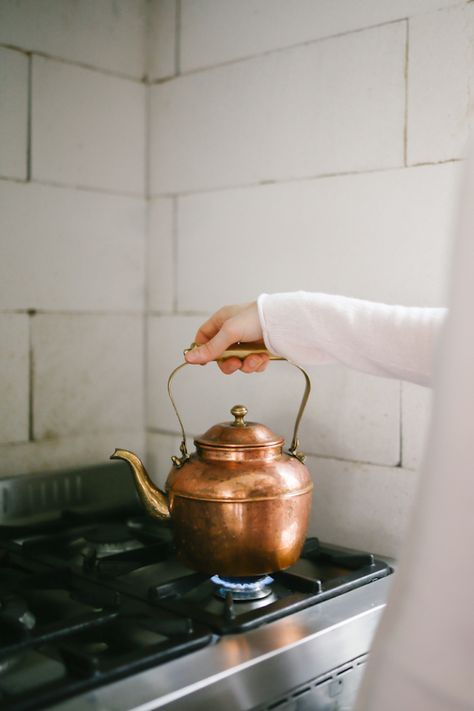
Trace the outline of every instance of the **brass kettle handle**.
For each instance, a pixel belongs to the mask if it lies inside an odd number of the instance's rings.
[[[305,370],[298,365],[287,359],[269,352],[261,343],[239,343],[231,345],[227,350],[223,352],[218,360],[226,360],[232,357],[237,357],[243,359],[252,354],[267,354],[270,360],[281,361],[286,361],[299,370],[303,375],[305,379],[305,388],[295,422],[291,446],[289,448],[288,453],[304,463],[305,457],[304,453],[298,451],[299,444],[298,435],[298,430],[311,390],[311,382],[309,376]],[[181,429],[182,439],[180,446],[181,457],[173,456],[171,458],[174,465],[178,468],[182,467],[190,458],[186,445],[186,436],[183,424],[174,400],[171,390],[171,384],[173,379],[177,372],[187,365],[192,365],[185,361],[174,369],[169,376],[167,385],[169,397],[178,420]],[[190,348],[185,350],[184,354],[198,346],[193,343]]]

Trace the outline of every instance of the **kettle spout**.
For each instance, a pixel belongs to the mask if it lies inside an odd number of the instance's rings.
[[[157,518],[164,519],[170,519],[170,514],[168,500],[166,494],[155,486],[148,475],[144,466],[139,457],[130,451],[122,449],[116,449],[109,459],[121,459],[128,462],[133,473],[138,493],[148,513]]]

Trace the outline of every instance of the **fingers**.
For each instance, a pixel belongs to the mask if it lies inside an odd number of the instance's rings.
[[[222,361],[218,361],[218,366],[224,374],[229,375],[234,373],[239,370],[246,373],[263,372],[267,367],[269,360],[268,356],[264,355],[258,355],[251,355],[242,361],[242,360],[236,357],[232,357]]]
[[[230,358],[223,361],[217,362],[220,369],[224,374],[229,375],[239,370],[242,366],[242,361],[238,358]]]
[[[216,359],[236,340],[235,332],[232,326],[231,320],[228,320],[216,334],[213,338],[187,353],[186,358],[187,362],[195,364],[203,364]]]
[[[263,336],[258,314],[257,302],[248,302],[250,303],[223,307],[209,318],[199,329],[195,337],[195,342],[199,346],[186,354],[187,362],[195,364],[204,364],[212,360],[217,360],[222,353],[232,344],[238,342],[249,342],[261,340]],[[258,355],[256,360],[239,362],[239,368],[244,372],[254,372],[260,367],[264,365],[264,361]],[[234,372],[237,368],[236,361],[221,368],[223,372]]]
[[[260,373],[265,371],[267,367],[269,362],[269,358],[265,356],[265,360],[255,371]]]
[[[268,356],[259,354],[252,354],[247,356],[242,363],[241,371],[245,373],[262,372],[266,367],[268,363]]]
[[[244,308],[244,305],[240,306],[237,305],[233,306],[224,306],[212,315],[199,329],[196,334],[194,341],[199,345],[206,343],[214,337],[219,331],[227,320]]]
[[[238,358],[233,357],[217,363],[222,373],[229,375],[239,370],[248,374],[256,372],[263,372],[267,367],[269,360],[268,356],[255,354],[248,356],[243,361]]]

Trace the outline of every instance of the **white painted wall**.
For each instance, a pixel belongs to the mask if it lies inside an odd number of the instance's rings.
[[[318,290],[395,303],[444,305],[458,179],[472,115],[474,3],[455,0],[116,0],[6,0],[0,3],[0,339],[0,475],[103,461],[116,443],[145,452],[158,482],[167,476],[170,454],[178,452],[177,425],[166,395],[166,379],[205,316],[222,304],[255,298],[261,291]],[[315,482],[315,503],[310,532],[333,541],[396,554],[414,492],[429,415],[430,393],[421,388],[331,367],[310,369],[315,390],[302,427],[302,441]],[[244,400],[252,416],[289,437],[303,383],[288,365],[275,363],[264,376],[223,378],[214,367],[186,369],[176,382],[176,397],[189,433],[197,434],[227,416],[231,405]]]
[[[120,441],[143,449],[143,323],[145,268],[145,125],[146,111],[145,60],[146,0],[7,0],[0,2],[0,403],[0,475],[9,475],[105,461]]]
[[[147,419],[149,459],[158,481],[163,481],[169,468],[169,455],[178,449],[177,424],[166,396],[165,380],[204,317],[222,304],[253,299],[261,292],[309,289],[409,305],[444,305],[460,166],[471,120],[470,91],[474,74],[473,49],[474,5],[460,0],[239,0],[153,0],[154,25],[150,46],[150,202],[148,280],[148,356]],[[302,429],[302,448],[307,451],[316,488],[311,532],[332,541],[391,554],[397,553],[414,492],[429,415],[430,393],[420,387],[372,377],[333,366],[310,369],[314,391]],[[223,378],[213,367],[184,370],[176,385],[176,397],[189,433],[196,434],[226,417],[234,402],[246,402],[251,416],[289,437],[303,383],[288,365],[274,364],[264,376]]]

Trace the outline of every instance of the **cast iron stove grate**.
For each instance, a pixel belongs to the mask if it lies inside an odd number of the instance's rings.
[[[63,699],[151,666],[155,666],[216,641],[210,630],[189,618],[155,606],[99,584],[66,568],[52,569],[45,565],[31,562],[21,554],[6,552],[0,548],[0,707],[6,711],[31,711],[44,708]]]
[[[237,601],[230,593],[220,600],[216,588],[209,576],[194,572],[179,562],[176,557],[170,531],[149,517],[124,515],[118,519],[113,517],[98,524],[97,520],[77,517],[58,524],[55,529],[30,534],[18,530],[9,545],[25,559],[67,569],[84,581],[89,580],[109,589],[204,625],[219,634],[245,631],[277,619],[385,576],[393,572],[387,564],[372,555],[321,543],[314,537],[306,541],[301,558],[287,570],[273,573],[272,593],[268,596],[256,601]],[[121,552],[118,546],[121,542],[125,547]],[[113,538],[113,546],[105,545]]]
[[[371,555],[324,544],[314,537],[306,541],[300,560],[288,570],[273,573],[272,594],[264,599],[247,602],[235,601],[230,592],[222,601],[216,594],[216,586],[207,576],[191,572],[178,578],[151,585],[148,589],[148,598],[156,604],[180,615],[186,615],[222,634],[246,631],[341,594],[390,574],[392,570],[389,565]]]
[[[31,561],[35,561],[56,567],[67,568],[79,573],[94,571],[102,577],[114,577],[172,555],[174,551],[170,530],[147,516],[130,514],[125,511],[123,515],[111,514],[98,517],[65,512],[60,519],[31,528],[27,527],[0,527],[0,539],[9,550],[19,552]]]

